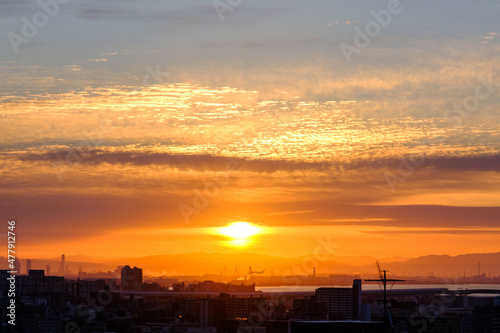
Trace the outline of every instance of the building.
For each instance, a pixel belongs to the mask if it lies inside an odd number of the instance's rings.
[[[354,279],[353,282],[353,320],[361,320],[362,314],[362,280],[360,279]]]
[[[226,319],[227,304],[227,300],[223,298],[211,298],[209,297],[204,299],[200,299],[200,327],[216,327],[218,321]]]
[[[58,274],[63,275],[65,274],[66,267],[65,260],[65,254],[62,254],[61,256],[61,260],[59,268],[59,270]]]
[[[495,306],[476,306],[473,311],[472,316],[472,323],[474,330],[474,332],[479,333],[500,333],[500,305]]]
[[[51,292],[64,292],[64,277],[49,276],[45,276],[44,271],[42,270],[30,270],[28,275],[16,276],[17,291],[19,295],[31,295],[48,294]]]
[[[260,325],[266,329],[266,333],[289,333],[291,330],[291,322],[287,320],[274,320],[270,321],[265,321]]]
[[[10,269],[13,271],[18,273],[13,273],[17,275],[23,274],[21,272],[21,261],[17,258],[15,258],[14,263],[14,269]]]
[[[187,333],[217,333],[217,329],[214,327],[191,327],[187,328]]]
[[[319,333],[345,332],[354,333],[384,333],[384,326],[383,322],[355,321],[297,321],[295,322],[291,322],[291,333],[312,333],[310,332]]]
[[[316,298],[317,302],[326,304],[328,315],[328,320],[359,320],[361,317],[361,298],[362,294],[361,287],[361,280],[357,279],[353,281],[353,288],[320,288],[316,289]]]
[[[281,333],[282,331],[270,331],[264,326],[260,324],[264,323],[256,323],[251,321],[239,319],[233,320],[227,319],[229,320],[219,320],[217,324],[216,331],[218,333]],[[289,333],[288,329],[283,333]]]
[[[262,296],[259,298],[254,298],[252,297],[248,298],[237,297],[233,296],[233,297],[227,299],[227,319],[248,318],[250,314],[260,313],[261,314],[265,314],[267,309],[266,300]]]
[[[32,261],[31,259],[27,259],[26,262],[26,274],[29,274],[29,272],[32,268]]]
[[[92,298],[91,294],[96,294],[100,291],[105,289],[106,285],[106,281],[101,279],[97,280],[83,280],[77,279],[79,280],[66,280],[65,287],[65,293],[76,296],[78,298]]]
[[[319,303],[316,298],[316,296],[311,296],[310,298],[294,299],[293,304],[293,317],[298,319],[317,320],[326,320],[327,318],[328,311],[325,303]]]
[[[6,279],[11,276],[9,270],[0,270],[0,301],[2,298],[6,299],[9,289],[10,285],[10,281]]]
[[[122,290],[140,290],[140,286],[142,285],[142,269],[140,268],[135,267],[135,265],[132,269],[128,264],[121,269],[121,284]]]
[[[106,324],[102,322],[95,321],[91,321],[87,320],[82,324],[81,333],[105,333],[106,331]]]
[[[195,298],[181,298],[179,301],[180,316],[184,322],[199,323],[200,319],[200,303],[199,299]]]

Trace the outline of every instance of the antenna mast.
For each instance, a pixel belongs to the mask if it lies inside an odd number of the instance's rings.
[[[375,281],[379,283],[382,283],[383,287],[383,292],[384,314],[384,329],[387,333],[388,331],[387,309],[387,283],[391,281],[392,284],[390,288],[392,289],[392,286],[397,282],[403,282],[406,280],[394,279],[387,279],[387,274],[388,270],[381,270],[380,266],[378,261],[376,261],[379,272],[380,279],[365,279],[365,281]]]

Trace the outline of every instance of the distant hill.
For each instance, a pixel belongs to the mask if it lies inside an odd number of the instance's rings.
[[[408,275],[431,275],[463,277],[465,272],[465,276],[471,276],[478,275],[478,267],[481,274],[496,276],[500,275],[500,252],[498,253],[485,253],[467,254],[455,256],[439,255],[430,255],[406,260],[402,262],[393,263],[389,263],[384,267],[399,275],[405,274]]]
[[[328,261],[317,260],[313,255],[297,257],[283,257],[259,255],[250,253],[230,254],[220,254],[193,253],[183,254],[150,256],[139,258],[122,258],[117,261],[126,264],[138,266],[151,271],[167,275],[178,275],[194,273],[199,274],[211,273],[217,274],[226,268],[228,275],[233,274],[237,265],[239,274],[245,274],[251,265],[252,270],[260,271],[265,269],[267,274],[272,271],[274,275],[285,274],[299,274],[308,275],[312,274],[312,266],[316,267],[316,274],[349,274],[354,273],[366,275],[378,275],[375,257],[341,257],[331,256]],[[495,276],[500,275],[500,253],[487,253],[485,254],[468,254],[456,256],[433,255],[407,259],[399,257],[383,258],[379,260],[383,269],[388,269],[391,274],[404,275],[413,275],[425,276],[429,275],[442,276],[453,276],[462,277],[465,270],[467,276],[477,275],[478,262],[481,262],[481,272]]]
[[[156,272],[163,275],[204,274],[209,273],[214,274],[218,274],[223,271],[225,266],[228,275],[234,275],[236,267],[239,275],[242,275],[249,271],[250,267],[255,271],[259,271],[266,270],[266,274],[273,273],[274,275],[285,274],[312,274],[312,265],[303,263],[307,260],[313,259],[315,256],[295,257],[282,257],[261,255],[249,253],[229,254],[214,253],[210,254],[204,253],[191,253],[189,254],[177,254],[150,256],[138,258],[124,258],[118,259],[118,262],[145,268],[150,271]],[[350,272],[354,269],[352,265],[336,263],[334,260],[324,262],[317,262],[317,271],[322,273],[339,271],[346,272]]]
[[[99,262],[83,254],[66,257],[66,263],[72,274],[77,274],[79,267],[85,272],[114,271],[119,266],[127,265],[141,267],[146,275],[165,275],[169,276],[219,274],[225,271],[228,276],[243,276],[251,267],[252,271],[265,271],[265,275],[312,275],[314,266],[316,269],[316,275],[321,276],[333,274],[359,274],[365,277],[378,275],[376,263],[376,258],[367,256],[359,257],[342,257],[332,256],[324,260],[313,255],[297,257],[283,257],[246,253],[225,254],[219,253],[189,253],[185,254],[169,254],[148,256],[136,258],[120,258]],[[500,276],[500,253],[478,253],[454,256],[440,255],[432,255],[409,259],[399,257],[383,258],[378,261],[383,269],[389,270],[389,274],[408,277],[415,276],[425,276],[458,277],[469,276],[478,275],[478,264],[480,264],[480,273],[493,276]],[[32,259],[32,269],[45,269],[46,265],[51,265],[51,274],[57,274],[61,258],[56,259]],[[7,269],[7,261],[6,257],[0,257],[0,269]],[[26,268],[26,259],[21,259],[23,274]]]

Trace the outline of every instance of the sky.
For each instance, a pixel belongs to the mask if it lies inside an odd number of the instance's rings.
[[[17,252],[23,259],[82,253],[100,259],[175,253],[253,253],[286,256],[308,255],[326,242],[338,256],[414,257],[432,254],[499,252],[500,208],[500,0],[351,1],[175,0],[162,1],[4,0],[0,2],[0,217],[6,223],[1,242],[5,245],[7,220],[16,219]],[[249,222],[260,230],[239,247],[219,229],[236,222]]]

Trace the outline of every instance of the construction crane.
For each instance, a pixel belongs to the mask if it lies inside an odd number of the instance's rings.
[[[250,265],[249,270],[249,272],[245,274],[245,280],[247,280],[247,276],[250,276],[254,274],[263,274],[265,271],[265,269],[261,271],[252,271],[252,267]]]
[[[390,286],[389,293],[392,288],[396,282],[403,282],[407,280],[393,279],[387,279],[387,274],[388,270],[382,270],[378,261],[376,261],[378,270],[379,272],[380,279],[367,279],[364,281],[375,281],[380,284],[381,282],[383,286],[383,293],[384,315],[384,328],[385,332],[388,332],[387,303],[387,297],[388,293],[387,288],[387,282],[392,283]]]

